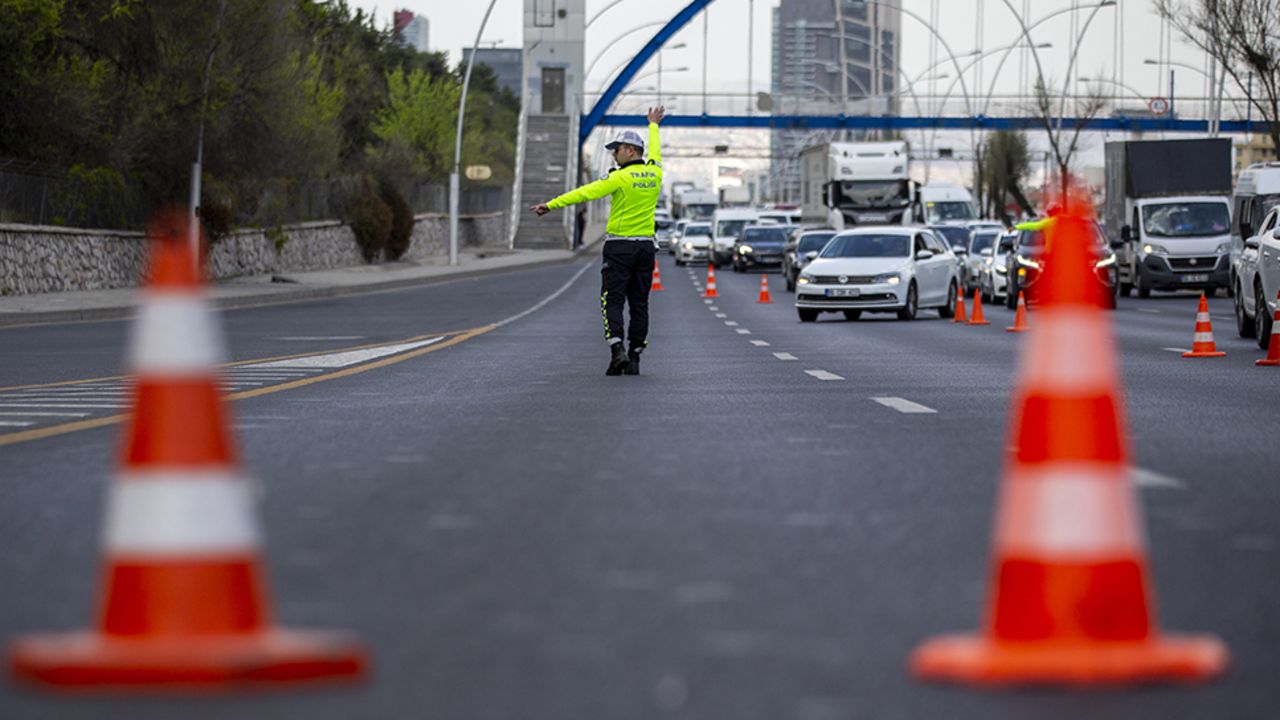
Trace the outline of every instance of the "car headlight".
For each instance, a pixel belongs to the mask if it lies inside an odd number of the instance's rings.
[[[1227,241],[1222,243],[1217,247],[1216,252],[1217,255],[1225,255],[1230,253],[1231,249],[1231,242]]]
[[[798,284],[809,284],[814,282],[814,278],[811,274],[803,273],[798,277]]]
[[[1115,265],[1116,261],[1116,256],[1113,254],[1109,254],[1109,255],[1096,263],[1095,264],[1095,268],[1101,268],[1109,266]]]
[[[695,250],[695,245],[691,242],[686,241],[683,246],[685,250],[690,251]]]
[[[739,254],[753,254],[753,248],[748,245],[740,245],[738,249]]]
[[[1168,250],[1160,245],[1148,243],[1143,245],[1142,249],[1143,255],[1151,255],[1164,256],[1168,255]]]
[[[1007,267],[1003,265],[998,265],[994,267],[996,273],[1003,275],[1007,274]]]
[[[895,273],[888,273],[875,276],[871,279],[873,284],[883,284],[896,285],[901,282],[901,278],[899,274]]]
[[[1021,266],[1036,269],[1042,268],[1040,262],[1018,255],[1016,258],[1016,262]]]

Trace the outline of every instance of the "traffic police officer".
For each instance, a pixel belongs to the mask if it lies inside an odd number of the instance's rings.
[[[648,162],[644,160],[645,142],[635,130],[624,130],[606,145],[617,165],[605,178],[578,188],[531,209],[540,216],[558,208],[610,196],[612,205],[606,231],[603,253],[601,305],[605,326],[605,336],[612,354],[606,375],[639,374],[639,358],[647,343],[649,320],[648,305],[656,252],[654,215],[659,197],[663,173],[660,163],[659,125],[666,112],[662,106],[648,111]],[[624,303],[630,306],[629,351],[624,349]]]

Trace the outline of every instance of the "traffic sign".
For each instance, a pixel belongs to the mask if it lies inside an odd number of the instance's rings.
[[[482,181],[487,180],[493,175],[490,166],[484,165],[468,166],[465,170],[465,174],[468,179],[474,181]]]
[[[1152,113],[1158,115],[1163,115],[1169,111],[1169,101],[1162,97],[1155,97],[1150,99],[1149,104],[1149,108]]]

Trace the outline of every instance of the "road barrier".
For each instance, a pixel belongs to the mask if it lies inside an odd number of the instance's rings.
[[[254,516],[252,490],[241,470],[221,392],[219,367],[225,352],[216,316],[210,311],[186,234],[186,214],[172,210],[150,227],[149,282],[132,335],[129,363],[136,375],[133,412],[125,431],[122,464],[108,500],[104,538],[106,562],[102,609],[98,626],[88,631],[20,637],[10,648],[10,669],[20,682],[81,690],[223,690],[242,685],[278,685],[304,681],[355,679],[363,675],[366,663],[363,648],[343,633],[283,630],[272,625],[265,586],[260,532]]]
[[[1043,301],[1036,328],[1022,348],[1011,442],[1014,449],[1004,473],[994,535],[994,569],[986,627],[974,634],[936,637],[916,648],[909,665],[918,678],[976,684],[1057,684],[1083,686],[1164,680],[1202,681],[1221,674],[1227,663],[1227,649],[1216,637],[1163,634],[1155,625],[1144,538],[1134,489],[1129,477],[1130,451],[1122,404],[1124,395],[1108,317],[1101,309],[1101,288],[1091,276],[1090,230],[1084,217],[1061,215],[1050,231]]]

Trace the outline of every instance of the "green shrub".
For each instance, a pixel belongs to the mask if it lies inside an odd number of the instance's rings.
[[[208,238],[208,242],[212,244],[224,238],[234,229],[237,210],[235,194],[227,185],[213,178],[207,178],[202,185],[200,212],[200,217]]]
[[[351,228],[365,260],[370,263],[377,261],[382,256],[392,232],[392,210],[381,198],[371,182],[366,178],[361,178],[349,185],[343,194],[342,207],[343,219]]]
[[[277,253],[281,252],[290,238],[280,225],[275,225],[264,229],[264,237],[272,242]]]
[[[414,217],[412,209],[401,193],[390,181],[384,179],[379,181],[379,196],[391,212],[391,226],[386,251],[387,257],[392,260],[399,260],[410,248],[414,226]]]

